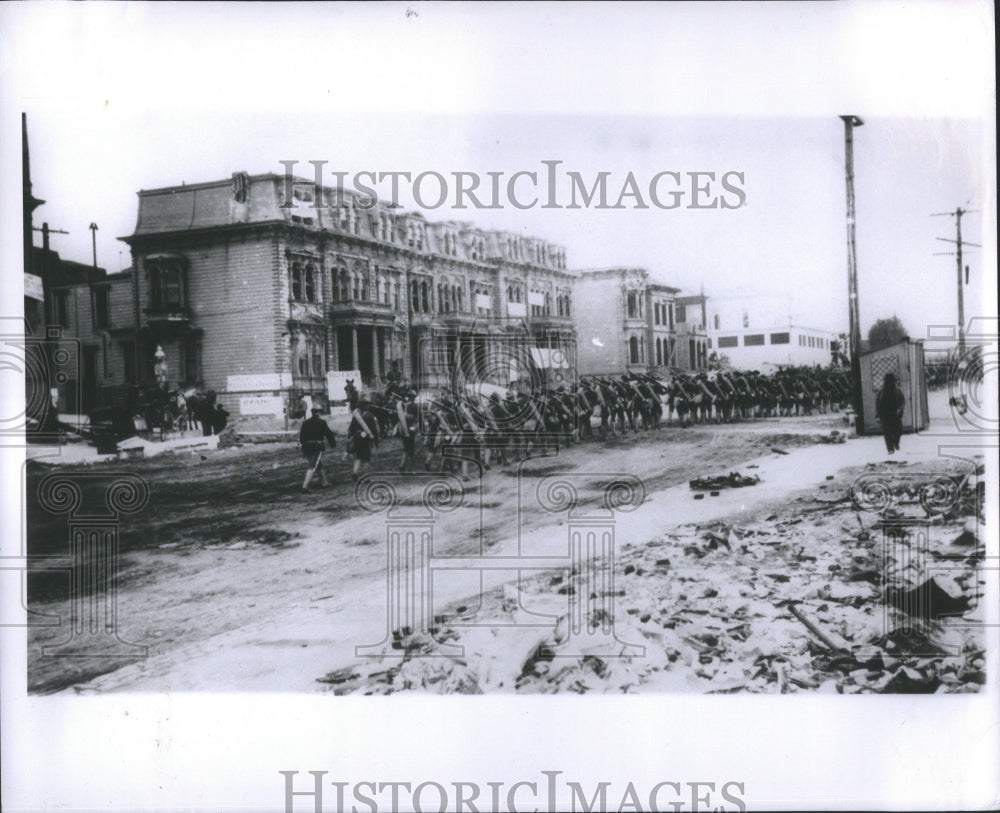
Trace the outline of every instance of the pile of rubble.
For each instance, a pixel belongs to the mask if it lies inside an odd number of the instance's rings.
[[[612,623],[615,640],[596,634],[570,635],[567,596],[587,589],[583,573],[548,574],[492,591],[474,613],[463,606],[434,620],[439,625],[422,634],[400,631],[383,659],[334,672],[320,679],[338,693],[384,694],[398,691],[554,693],[558,692],[843,693],[931,693],[978,692],[985,682],[980,568],[985,554],[976,509],[968,516],[947,515],[900,532],[898,518],[908,510],[915,521],[923,517],[918,499],[909,505],[901,488],[901,507],[879,513],[857,510],[848,498],[828,499],[801,497],[778,513],[761,514],[738,525],[720,522],[680,527],[648,543],[620,549],[613,593],[587,596],[589,632]],[[557,622],[543,627],[522,626],[526,612],[536,620],[547,612]],[[829,486],[847,495],[847,483]],[[977,491],[967,480],[962,487]]]

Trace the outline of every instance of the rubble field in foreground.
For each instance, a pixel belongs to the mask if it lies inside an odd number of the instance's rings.
[[[886,462],[840,473],[835,479],[778,505],[761,506],[735,520],[668,528],[642,543],[619,539],[612,590],[578,597],[591,631],[614,629],[614,642],[599,634],[568,636],[570,597],[588,583],[576,572],[542,573],[488,592],[474,610],[458,604],[441,612],[428,632],[397,630],[385,657],[369,659],[318,678],[336,694],[386,694],[403,691],[442,693],[799,693],[977,693],[986,682],[981,598],[985,586],[981,473],[943,459],[928,467]],[[929,514],[919,498],[920,486],[943,476],[956,484],[958,495],[946,512]],[[874,475],[892,492],[890,503],[860,510],[850,494],[860,475]],[[554,625],[521,627],[527,612],[548,613]]]

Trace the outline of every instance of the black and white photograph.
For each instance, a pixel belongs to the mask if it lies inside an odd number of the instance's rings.
[[[3,796],[5,810],[502,811],[533,810],[994,809],[1000,799],[998,716],[997,356],[995,71],[990,3],[430,4],[51,4],[3,8],[3,78],[3,360]]]

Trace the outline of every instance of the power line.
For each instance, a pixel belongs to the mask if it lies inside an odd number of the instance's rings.
[[[957,277],[958,327],[959,334],[958,347],[960,358],[965,352],[964,307],[963,264],[963,246],[969,246],[981,248],[981,245],[962,240],[961,229],[961,219],[963,215],[980,211],[978,210],[965,210],[958,206],[954,212],[934,213],[930,216],[947,216],[954,217],[956,222],[956,239],[937,237],[937,240],[956,244],[956,252],[939,252],[934,255],[956,255]],[[964,266],[965,277],[964,284],[967,285],[969,280],[969,271],[968,266]]]

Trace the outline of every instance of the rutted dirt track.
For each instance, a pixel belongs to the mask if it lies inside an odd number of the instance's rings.
[[[320,678],[355,662],[354,646],[378,642],[385,634],[385,517],[360,509],[343,455],[330,455],[327,467],[332,486],[304,495],[300,489],[304,463],[293,444],[273,444],[72,468],[92,474],[131,471],[147,481],[151,499],[140,513],[122,518],[117,596],[119,638],[148,648],[144,658],[128,652],[104,657],[84,638],[77,657],[43,657],[40,647],[67,639],[67,627],[34,627],[29,634],[29,688],[38,694],[64,690],[264,690],[329,691]],[[463,506],[439,518],[434,531],[435,555],[513,554],[511,539],[566,539],[559,515],[517,509],[519,483],[553,473],[584,474],[583,499],[597,499],[599,485],[619,474],[635,475],[645,487],[647,503],[618,528],[620,543],[634,548],[685,523],[734,514],[747,516],[769,500],[787,511],[789,494],[828,473],[803,470],[800,449],[841,424],[839,415],[664,429],[564,449],[556,456],[526,462],[519,479],[513,467],[490,471],[466,484]],[[32,462],[27,473],[29,552],[66,555],[66,519],[48,515],[30,498],[50,466]],[[696,476],[741,471],[754,459],[759,470],[773,469],[760,485],[694,501],[686,482]],[[69,619],[66,572],[32,575],[29,594],[31,610]],[[461,579],[435,595],[435,609],[460,606],[464,588]],[[376,468],[389,473],[398,462],[398,440],[384,443]],[[401,481],[399,500],[417,500],[425,481],[409,485]],[[705,561],[702,574],[713,584],[720,578],[706,573],[726,563]],[[505,579],[498,575],[498,584],[486,585],[487,606]],[[686,691],[709,690],[696,681],[685,684]],[[815,452],[833,456],[833,446],[815,446]],[[861,444],[874,448],[868,439],[844,444],[841,449]],[[794,452],[787,457],[773,453],[772,447]],[[665,684],[653,690],[681,688]]]

